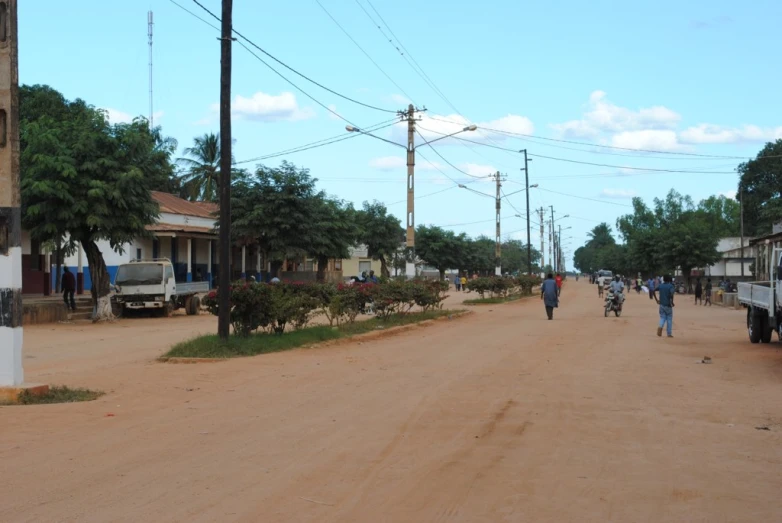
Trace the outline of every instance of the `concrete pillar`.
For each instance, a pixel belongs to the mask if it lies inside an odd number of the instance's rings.
[[[83,294],[84,292],[83,252],[82,246],[80,242],[78,246],[77,261],[77,273],[76,277],[77,283],[77,294]]]
[[[52,292],[52,286],[51,263],[51,253],[47,251],[44,254],[44,261],[43,265],[44,273],[44,279],[43,294],[46,296],[50,296]]]
[[[212,289],[212,248],[213,240],[207,240],[207,271],[206,278],[209,284],[209,288]]]
[[[187,242],[187,269],[186,282],[192,282],[192,239],[188,237]]]
[[[245,265],[246,261],[246,247],[247,246],[243,245],[241,251],[241,279],[246,279],[246,269]]]
[[[256,281],[261,281],[261,251],[259,246],[256,246]]]
[[[0,28],[0,112],[0,130],[5,130],[5,135],[0,135],[0,387],[13,387],[22,385],[24,379],[22,349],[23,336],[22,319],[22,270],[20,181],[19,170],[20,155],[19,142],[17,0],[6,0],[6,16],[0,19],[7,26]]]

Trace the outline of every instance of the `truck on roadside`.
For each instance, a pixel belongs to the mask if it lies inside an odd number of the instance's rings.
[[[209,292],[209,282],[176,283],[173,264],[166,258],[148,260],[134,260],[119,266],[116,273],[114,285],[114,301],[124,316],[129,312],[147,310],[155,312],[159,316],[166,317],[170,315],[172,311],[183,308],[189,316],[198,314],[200,307],[200,301],[199,294]]]
[[[774,331],[782,341],[782,247],[773,247],[765,244],[765,248],[759,249],[755,263],[756,273],[768,277],[768,281],[742,282],[738,283],[738,301],[747,308],[747,331],[751,343],[770,343]]]

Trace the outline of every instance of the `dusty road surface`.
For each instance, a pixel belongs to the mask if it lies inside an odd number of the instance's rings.
[[[214,364],[174,365],[150,362],[172,342],[215,327],[212,319],[175,318],[162,329],[160,320],[138,320],[137,326],[27,328],[26,369],[30,380],[101,388],[111,392],[98,401],[82,404],[0,408],[0,522],[169,522],[437,522],[707,522],[782,521],[782,356],[777,345],[749,345],[741,312],[697,307],[681,299],[675,310],[675,339],[656,338],[656,310],[647,297],[630,294],[622,318],[604,318],[593,285],[569,282],[553,321],[547,321],[539,299],[480,308],[474,315],[376,341],[274,354]],[[708,354],[714,364],[697,363]]]

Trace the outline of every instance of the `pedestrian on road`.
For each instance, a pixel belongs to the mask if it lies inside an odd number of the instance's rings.
[[[63,294],[63,298],[67,309],[75,312],[76,310],[74,295],[76,288],[76,282],[75,278],[66,265],[63,269],[62,286]]]
[[[655,281],[653,277],[650,277],[647,283],[648,287],[649,295],[650,300],[654,299],[655,285]]]
[[[553,320],[553,310],[558,307],[558,288],[553,276],[553,274],[549,273],[546,280],[541,284],[541,298],[544,302],[545,307],[548,320]]]
[[[694,302],[697,306],[699,301],[702,306],[703,302],[703,297],[702,299],[703,291],[702,284],[700,278],[698,278],[696,283],[695,290],[695,295]]]
[[[712,305],[711,299],[712,293],[712,285],[711,278],[708,278],[704,289],[705,295],[705,302],[703,302],[703,306],[707,305],[711,307]]]
[[[555,280],[557,288],[557,296],[561,295],[562,283],[563,285],[563,279],[560,273],[557,273],[556,276]]]
[[[461,286],[462,292],[469,292],[467,289],[467,285],[468,281],[466,275],[463,275],[460,279]]]
[[[673,338],[672,329],[672,321],[674,302],[675,289],[672,283],[672,276],[666,275],[662,284],[658,287],[659,299],[655,295],[655,299],[659,305],[659,309],[660,319],[657,331],[657,336],[662,336],[663,327],[667,325],[667,337]]]
[[[455,289],[458,293],[459,292],[461,291],[461,278],[457,275],[454,279],[454,283]]]

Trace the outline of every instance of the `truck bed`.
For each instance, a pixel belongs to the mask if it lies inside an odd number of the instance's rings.
[[[746,283],[740,282],[738,285],[738,298],[740,303],[768,310],[773,310],[773,299],[771,286],[770,282],[754,282]]]
[[[177,283],[176,282],[175,295],[183,295],[203,293],[209,293],[209,282],[205,281],[203,282]]]

